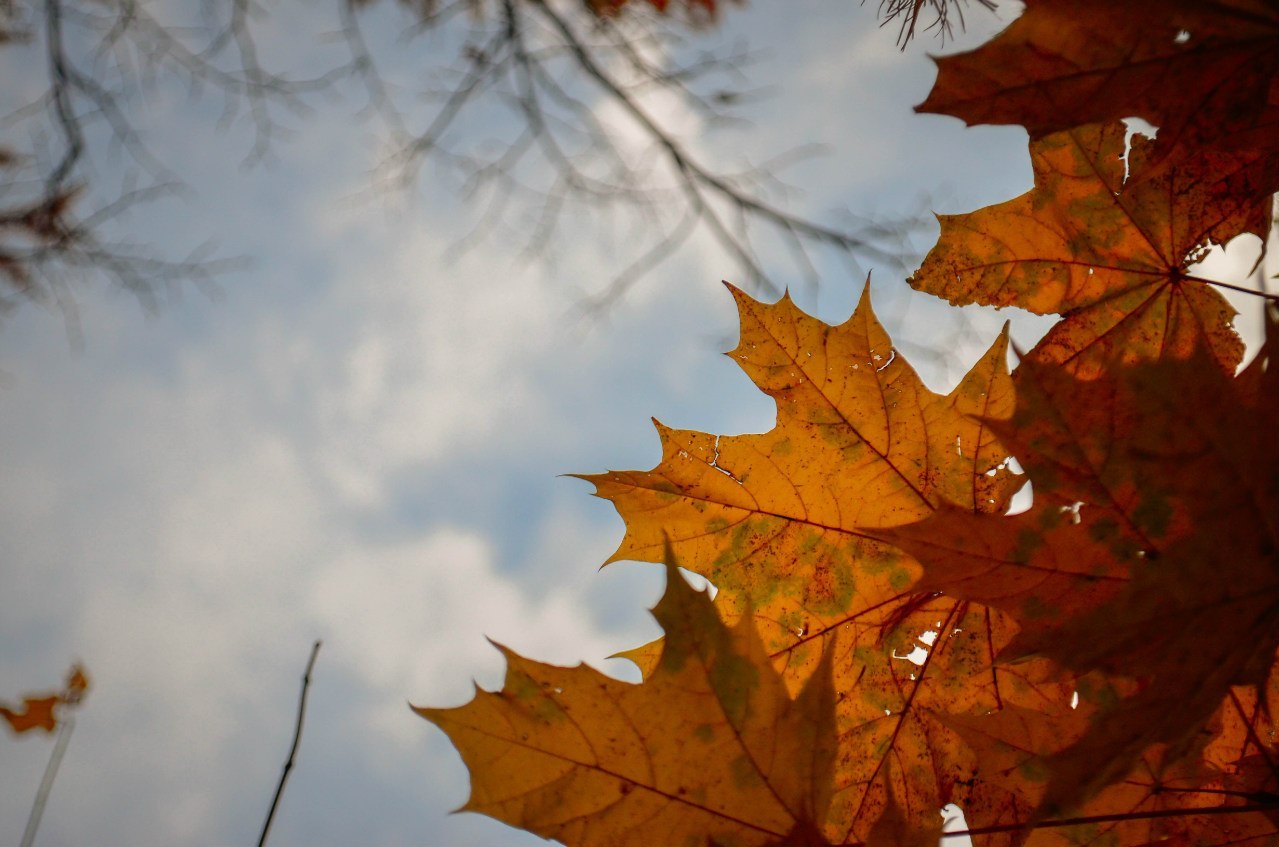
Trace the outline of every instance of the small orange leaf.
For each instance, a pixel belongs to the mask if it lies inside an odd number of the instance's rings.
[[[38,697],[25,696],[21,710],[15,711],[6,705],[0,704],[0,717],[5,718],[14,733],[19,734],[38,729],[50,733],[59,725],[55,716],[55,709],[62,701],[59,695]]]
[[[78,705],[90,685],[82,664],[76,663],[69,671],[64,689],[60,692],[48,694],[30,695],[24,697],[23,707],[18,711],[0,702],[0,716],[6,720],[14,732],[20,734],[36,729],[52,732],[58,725],[58,712],[61,707]]]
[[[89,687],[89,679],[81,663],[76,663],[69,672],[62,699],[66,704],[77,704],[82,700]]]

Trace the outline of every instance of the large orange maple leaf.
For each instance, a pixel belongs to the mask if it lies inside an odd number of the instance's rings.
[[[994,670],[991,660],[1016,631],[1001,613],[958,599],[915,592],[910,587],[918,569],[914,562],[875,538],[876,530],[916,520],[943,506],[977,512],[1003,512],[1020,480],[1003,464],[1007,455],[985,420],[1011,414],[1012,396],[1002,336],[950,395],[937,395],[924,386],[873,315],[867,293],[848,322],[833,327],[802,313],[788,298],[765,305],[735,291],[742,319],[741,340],[730,354],[777,404],[777,425],[759,435],[719,436],[661,428],[663,460],[653,471],[613,472],[585,477],[620,510],[627,533],[612,559],[657,560],[667,537],[682,565],[707,577],[721,590],[716,602],[731,618],[751,609],[770,655],[794,688],[810,675],[820,656],[833,654],[835,687],[845,693],[836,709],[840,752],[832,814],[852,841],[894,830],[886,816],[931,824],[943,804],[965,798],[972,762],[960,738],[936,717],[940,713],[997,708],[1004,702],[1069,701],[1070,683],[1047,677],[1048,662]]]
[[[1012,397],[1003,337],[948,397],[931,393],[896,349],[871,310],[868,286],[850,320],[834,328],[801,312],[787,296],[774,304],[762,304],[730,286],[741,313],[741,339],[730,354],[758,386],[777,401],[777,426],[763,434],[721,436],[657,426],[664,456],[652,471],[617,471],[580,477],[596,485],[596,495],[612,501],[627,524],[625,536],[610,561],[625,559],[660,562],[668,541],[682,566],[708,577],[725,595],[720,602],[736,614],[749,602],[769,626],[764,640],[782,643],[832,625],[849,613],[901,595],[917,575],[912,562],[868,534],[866,529],[914,523],[944,503],[978,511],[1002,512],[1020,480],[1003,465],[1007,455],[983,420],[1011,414]]]

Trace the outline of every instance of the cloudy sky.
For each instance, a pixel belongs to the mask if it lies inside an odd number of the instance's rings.
[[[253,138],[242,122],[219,127],[218,105],[160,85],[138,109],[138,128],[155,155],[189,184],[186,194],[124,220],[133,239],[181,251],[211,239],[222,254],[252,259],[245,269],[219,277],[215,290],[177,286],[149,313],[130,294],[98,288],[79,295],[80,345],[69,341],[62,313],[25,306],[0,325],[0,538],[0,699],[57,684],[72,660],[83,660],[93,679],[41,830],[40,845],[242,845],[254,843],[290,742],[301,670],[313,640],[322,639],[301,751],[272,836],[273,845],[522,845],[540,840],[479,816],[448,814],[467,798],[466,772],[443,734],[409,712],[407,704],[454,705],[501,679],[502,663],[486,636],[540,659],[629,673],[608,655],[650,639],[658,631],[647,612],[661,591],[660,568],[627,562],[597,569],[622,538],[617,514],[566,473],[652,467],[660,455],[650,419],[723,434],[770,428],[774,409],[725,356],[737,333],[732,301],[719,282],[738,271],[711,241],[695,239],[601,318],[581,319],[582,296],[603,290],[621,263],[615,239],[569,233],[555,243],[553,263],[531,262],[501,236],[447,262],[448,248],[467,232],[477,214],[428,168],[415,192],[388,196],[369,189],[380,148],[377,122],[356,117],[360,98],[320,99],[262,166],[243,166]],[[1031,184],[1022,131],[964,128],[957,120],[911,113],[933,81],[928,38],[901,54],[866,4],[761,2],[730,11],[714,39],[744,39],[764,51],[750,78],[770,95],[749,107],[752,128],[708,135],[684,123],[695,149],[728,162],[822,141],[828,153],[788,170],[795,208],[810,214],[914,210],[926,196],[938,211],[961,212],[1015,196]],[[871,288],[882,319],[935,389],[948,390],[1010,315],[952,310],[909,293],[899,273],[876,271]],[[52,740],[0,736],[0,842],[17,843]],[[820,254],[816,288],[780,260],[773,269],[805,309],[833,322],[849,315],[863,279]],[[369,12],[374,37],[392,43],[403,21],[391,6]],[[1015,315],[1014,338],[1029,346],[1046,322]],[[262,50],[301,51],[300,41],[269,29]],[[5,72],[31,89],[43,83],[30,63]],[[104,156],[102,185],[121,179]]]

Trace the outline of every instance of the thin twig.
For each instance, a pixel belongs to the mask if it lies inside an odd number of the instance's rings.
[[[293,767],[303,728],[307,697],[311,680],[311,675],[322,641],[316,640],[313,645],[303,678],[294,736],[290,750],[286,761],[258,842],[258,847],[265,847],[270,828],[289,775]]]
[[[57,772],[64,755],[74,727],[74,718],[69,716],[60,720],[61,727],[36,795],[21,842],[21,847],[31,847],[33,842]]]

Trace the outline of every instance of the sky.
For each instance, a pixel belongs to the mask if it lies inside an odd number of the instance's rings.
[[[137,109],[138,128],[155,155],[188,184],[183,194],[122,221],[135,239],[181,250],[204,243],[250,262],[207,288],[175,285],[149,310],[128,293],[97,286],[77,295],[81,341],[72,341],[59,311],[26,305],[0,324],[0,538],[0,700],[57,685],[72,661],[82,660],[93,678],[40,830],[39,845],[246,845],[256,840],[291,739],[302,670],[313,640],[321,639],[299,756],[272,832],[272,845],[518,846],[542,841],[479,815],[449,813],[467,799],[467,772],[442,733],[410,712],[408,703],[449,707],[500,683],[503,664],[489,637],[543,662],[588,664],[633,680],[633,669],[607,656],[650,640],[659,630],[647,612],[662,591],[661,567],[624,561],[599,569],[621,540],[621,519],[571,474],[654,466],[660,455],[652,421],[717,433],[764,432],[775,409],[725,355],[737,336],[733,302],[721,283],[739,272],[709,238],[695,238],[602,316],[581,317],[583,297],[604,288],[620,264],[618,238],[599,234],[586,216],[539,263],[499,234],[456,258],[448,249],[469,231],[478,213],[429,167],[413,190],[390,195],[373,190],[383,135],[359,110],[359,93],[319,100],[261,165],[245,166],[253,135],[242,120],[220,125],[218,104],[160,84]],[[933,82],[930,38],[900,52],[867,5],[759,2],[729,11],[705,44],[746,41],[763,52],[749,74],[768,94],[748,106],[749,128],[715,132],[686,119],[687,141],[709,160],[762,157],[819,140],[827,152],[787,170],[794,207],[811,215],[929,208],[956,213],[1010,198],[1031,186],[1024,132],[1015,128],[964,128],[958,120],[912,113]],[[871,285],[878,314],[934,390],[948,391],[1010,317],[1016,342],[1030,346],[1049,321],[1010,311],[955,310],[909,291],[899,272],[873,269]],[[17,843],[51,748],[50,738],[0,736],[0,841]],[[849,316],[865,278],[829,256],[818,256],[816,286],[781,260],[770,266],[804,309],[834,323]],[[409,67],[444,42],[401,41],[402,13],[389,6],[368,11],[375,45]],[[287,59],[308,47],[284,28],[267,28],[261,47]],[[1000,23],[976,15],[973,31],[945,48],[968,46]],[[118,184],[126,165],[105,154],[99,186]],[[25,64],[4,77],[39,86],[38,68]]]

